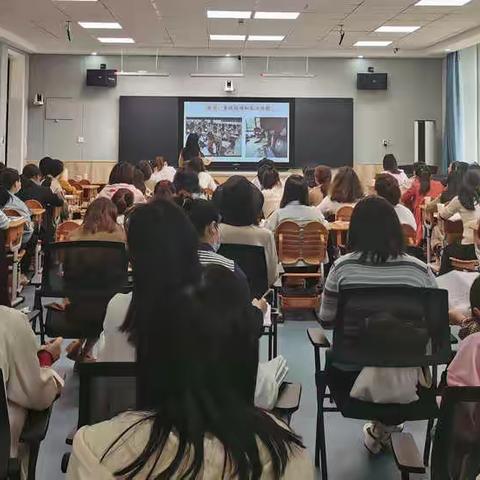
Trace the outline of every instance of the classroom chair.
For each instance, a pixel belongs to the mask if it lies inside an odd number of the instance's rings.
[[[136,363],[130,362],[98,362],[79,364],[79,403],[78,424],[66,440],[67,445],[72,445],[75,432],[84,425],[90,425],[110,419],[122,412],[135,409],[137,404],[136,385]],[[281,386],[276,405],[272,412],[276,416],[289,424],[292,416],[298,409],[300,404],[302,389],[300,384],[284,382]],[[68,465],[70,454],[66,453],[62,460],[62,472],[66,472]]]
[[[450,261],[452,266],[454,270],[470,272],[477,272],[479,271],[480,263],[478,260],[463,260],[452,257],[450,257]]]
[[[9,264],[7,256],[6,245],[7,236],[6,234],[6,230],[0,230],[0,305],[10,306],[9,285]]]
[[[35,473],[40,444],[44,439],[48,429],[52,407],[43,411],[37,411],[29,410],[26,419],[20,438],[20,442],[27,444],[29,451],[27,480],[35,480]],[[4,386],[4,379],[2,370],[0,369],[0,408],[0,480],[21,480],[19,459],[10,457],[10,448],[11,444],[10,427],[8,412],[8,405]]]
[[[324,279],[324,263],[326,259],[328,236],[328,231],[322,223],[316,221],[301,225],[291,221],[283,221],[278,227],[276,231],[277,248],[279,260],[285,271],[281,278],[282,286],[279,297],[282,312],[291,310],[304,309],[317,311],[320,305],[320,285]]]
[[[460,243],[463,236],[463,222],[460,220],[454,221],[446,220],[442,220],[445,237],[445,241],[447,245],[455,243]]]
[[[69,220],[64,222],[57,226],[55,237],[55,242],[61,242],[68,241],[70,236],[72,232],[76,231],[81,225],[74,221]]]
[[[43,220],[43,213],[38,216],[32,216],[32,220],[34,221],[36,232],[39,236],[37,243],[35,247],[34,260],[33,259],[34,267],[34,275],[38,275],[41,271],[42,261],[42,242],[40,236]],[[34,199],[24,201],[31,212],[37,210],[43,210],[45,214],[46,210],[39,201]]]
[[[415,247],[416,245],[416,232],[414,228],[410,225],[406,224],[401,225],[405,241],[405,244],[409,247]]]
[[[435,480],[448,480],[453,479],[466,480],[475,479],[480,473],[480,428],[479,424],[480,414],[480,387],[448,387],[443,391],[439,416],[434,435],[430,479]],[[426,470],[424,466],[412,435],[408,433],[394,433],[391,438],[392,448],[396,463],[401,473],[402,480],[409,480],[411,474],[424,474]]]
[[[120,242],[88,241],[60,242],[47,245],[45,249],[45,257],[41,287],[36,293],[35,308],[42,311],[40,318],[40,335],[43,344],[45,334],[51,337],[78,338],[97,338],[102,330],[106,308],[111,298],[117,293],[125,291],[128,281],[128,261],[125,245]],[[42,302],[44,298],[68,299],[69,305],[63,311],[53,304],[46,305],[46,315],[44,320]]]
[[[448,316],[448,291],[436,289],[400,287],[396,285],[380,287],[340,289],[337,315],[334,323],[333,342],[331,346],[321,329],[307,329],[308,336],[314,348],[315,372],[317,395],[317,418],[315,456],[315,465],[321,467],[322,480],[328,480],[324,418],[326,412],[340,412],[344,417],[378,421],[388,425],[397,425],[407,421],[428,420],[423,464],[428,465],[433,419],[438,416],[437,395],[437,366],[447,364],[451,358],[450,332]],[[359,371],[364,367],[404,368],[409,367],[431,367],[433,380],[431,388],[418,388],[419,400],[408,404],[383,404],[358,400],[349,396]],[[355,367],[356,371],[348,371],[334,366],[343,364]],[[326,349],[326,362],[322,369],[320,349]],[[334,406],[324,404],[327,399],[335,402]]]
[[[353,213],[354,207],[346,205],[338,210],[335,215],[335,221],[350,222]],[[348,232],[342,231],[336,231],[336,246],[341,250],[346,250],[346,243]]]
[[[264,248],[260,246],[245,245],[239,244],[222,244],[219,250],[219,254],[235,261],[245,274],[249,283],[251,298],[260,298],[272,291],[272,306],[276,307],[276,296],[273,291],[269,290],[267,269]],[[278,343],[277,340],[277,328],[278,312],[273,307],[272,312],[271,320],[268,325],[264,325],[264,333],[268,338],[268,358],[269,360],[277,356]]]

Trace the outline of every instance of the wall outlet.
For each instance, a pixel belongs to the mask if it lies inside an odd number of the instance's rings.
[[[384,147],[388,147],[392,145],[392,143],[391,139],[384,139],[382,140],[382,144]]]
[[[77,143],[82,144],[86,141],[85,140],[83,136],[78,136],[77,139]]]

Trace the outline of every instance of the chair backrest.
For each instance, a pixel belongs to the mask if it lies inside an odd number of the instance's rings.
[[[463,260],[452,257],[450,257],[450,261],[452,266],[455,270],[473,272],[478,272],[480,264],[479,260]]]
[[[443,220],[443,226],[447,244],[450,244],[458,242],[462,239],[463,233],[463,223],[461,220],[453,221],[447,220]]]
[[[230,259],[235,261],[247,277],[252,298],[259,298],[265,294],[269,287],[267,270],[264,247],[258,246],[236,244],[222,244],[219,251],[220,254]]]
[[[345,221],[350,222],[354,207],[346,205],[342,207],[337,211],[335,216],[335,220],[340,221]]]
[[[9,264],[7,256],[6,247],[6,230],[0,230],[0,305],[10,306],[9,287]]]
[[[406,224],[402,224],[402,228],[406,246],[415,246],[416,244],[416,232],[414,228],[410,225]]]
[[[5,245],[8,251],[12,251],[21,247],[23,237],[24,225],[14,228],[10,227],[7,232],[5,239]],[[14,209],[5,209],[4,212],[7,216],[12,217],[22,217],[21,213]]]
[[[92,183],[87,179],[83,179],[78,182],[80,186],[81,185],[89,185]]]
[[[71,221],[65,221],[58,226],[56,230],[55,238],[57,242],[61,242],[68,241],[70,236],[72,232],[76,231],[81,226],[77,222]]]
[[[43,207],[43,206],[40,201],[33,199],[29,199],[31,200],[26,200],[25,203],[30,210],[33,209],[42,209]]]
[[[474,480],[480,473],[480,386],[478,387],[447,387],[443,393],[439,417],[436,428],[432,452],[432,480],[449,480],[453,479],[464,480]]]
[[[315,221],[302,225],[292,221],[283,221],[278,227],[276,231],[277,247],[280,262],[285,265],[294,265],[301,261],[309,265],[319,265],[325,260],[328,237],[328,232],[326,228],[322,223]]]
[[[68,180],[71,186],[73,186],[76,190],[81,192],[82,190],[81,184],[75,180],[71,179]]]
[[[79,407],[78,428],[107,420],[122,412],[135,409],[137,404],[136,385],[136,364],[132,362],[98,362],[94,363],[79,363]]]
[[[424,288],[404,287],[396,285],[387,285],[380,287],[342,288],[339,293],[337,315],[334,324],[332,358],[337,362],[362,366],[387,367],[415,367],[448,363],[451,357],[450,332],[448,314],[448,294],[446,290]]]
[[[103,295],[107,292],[118,293],[126,286],[128,278],[127,274],[128,262],[125,244],[121,242],[97,241],[75,241],[73,242],[58,242],[50,244],[45,247],[44,265],[42,279],[42,296],[61,297],[67,297],[71,299],[77,296]]]
[[[11,440],[9,419],[8,412],[8,405],[6,395],[3,372],[0,368],[0,479],[8,479],[8,466],[10,455],[10,450]]]

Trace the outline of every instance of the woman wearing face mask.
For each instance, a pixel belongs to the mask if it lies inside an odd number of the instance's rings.
[[[193,225],[197,231],[199,238],[199,257],[200,263],[204,265],[213,264],[217,264],[225,267],[234,272],[237,277],[243,281],[247,282],[245,274],[235,262],[217,253],[221,245],[220,236],[218,225],[221,219],[220,214],[213,202],[201,199],[189,200],[184,203],[184,209]]]

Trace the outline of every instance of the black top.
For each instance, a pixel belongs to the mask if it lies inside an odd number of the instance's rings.
[[[29,179],[30,180],[23,180],[21,189],[16,195],[23,201],[32,200],[36,200],[40,202],[44,208],[53,207],[58,207],[63,205],[64,201],[61,197],[53,193],[51,189],[48,187],[36,184],[33,180]]]

